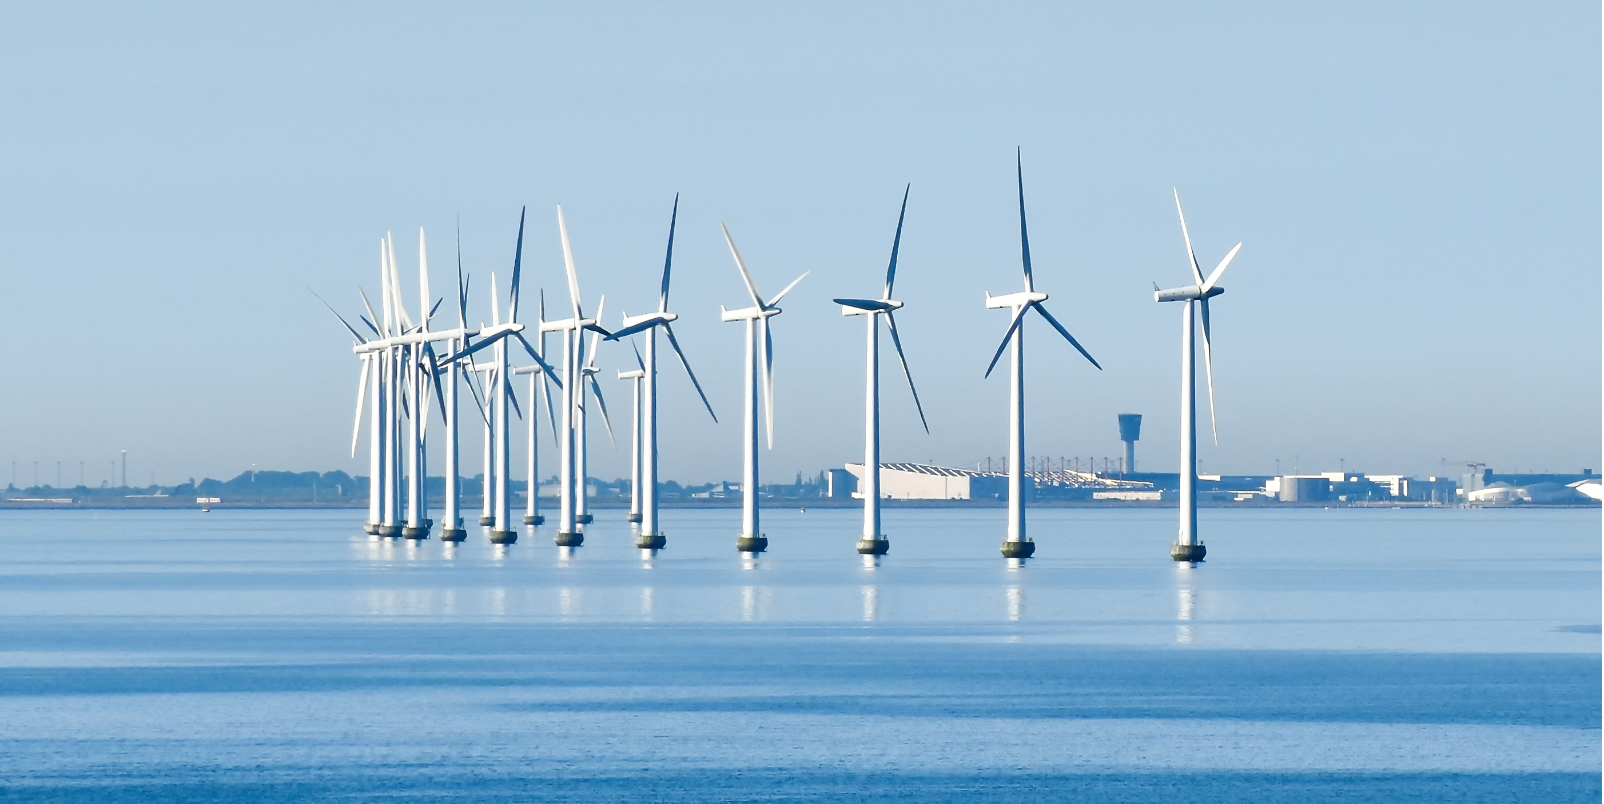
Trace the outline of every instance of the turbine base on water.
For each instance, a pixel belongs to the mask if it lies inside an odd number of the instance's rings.
[[[576,547],[582,545],[584,540],[584,534],[579,532],[567,533],[558,532],[555,537],[554,541],[557,546],[562,547]]]
[[[467,536],[466,530],[461,528],[448,528],[443,528],[440,534],[440,539],[445,542],[458,542],[465,541]]]
[[[635,541],[636,547],[645,550],[654,550],[663,549],[666,545],[666,535],[660,534],[638,534]]]
[[[491,526],[495,524],[495,518],[492,516],[481,516],[478,523],[482,526]]]
[[[632,512],[627,515],[627,521],[631,523],[640,523],[642,520],[642,514]]]
[[[579,514],[574,517],[576,524],[584,525],[593,523],[594,519],[594,515],[586,513],[588,514]]]
[[[890,543],[889,540],[883,537],[879,539],[869,539],[865,538],[861,539],[857,542],[857,553],[864,555],[878,556],[885,555],[889,552]]]
[[[401,536],[402,528],[398,525],[379,525],[377,531],[377,535],[387,538],[397,538]]]
[[[1032,557],[1036,546],[1033,541],[1004,541],[1001,546],[1001,553],[1005,558],[1014,559],[1023,559]]]
[[[1187,545],[1177,543],[1172,546],[1170,553],[1173,559],[1178,562],[1190,562],[1195,563],[1204,561],[1206,553],[1206,548],[1203,544]]]
[[[491,529],[489,536],[489,540],[491,544],[511,544],[516,543],[518,536],[517,531],[506,531]]]
[[[737,541],[737,548],[739,552],[756,554],[766,551],[768,544],[767,538],[763,536],[740,536]]]
[[[543,524],[545,520],[544,515],[525,515],[522,522],[526,525],[531,525],[538,526]]]
[[[380,531],[380,526],[372,523],[366,523],[363,528],[365,532],[371,535],[379,535]]]
[[[402,531],[402,536],[407,539],[416,540],[422,540],[428,538],[430,530],[428,526],[415,527],[405,527]]]

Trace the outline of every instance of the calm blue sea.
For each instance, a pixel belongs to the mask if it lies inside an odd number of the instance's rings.
[[[497,549],[477,531],[460,547],[375,540],[360,531],[361,511],[0,511],[0,801],[781,801],[1596,802],[1601,798],[1601,513],[1597,510],[1204,510],[1209,562],[1191,569],[1169,561],[1173,510],[1038,509],[1029,514],[1040,557],[1013,571],[1000,558],[1001,510],[893,509],[885,517],[893,553],[871,569],[853,551],[860,515],[852,510],[766,511],[770,553],[744,564],[734,550],[739,511],[665,511],[669,549],[644,561],[619,511],[600,511],[583,548],[561,555],[547,528]]]

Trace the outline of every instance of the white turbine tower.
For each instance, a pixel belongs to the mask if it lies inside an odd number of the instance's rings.
[[[1170,552],[1175,561],[1196,562],[1204,560],[1206,548],[1197,535],[1196,487],[1197,480],[1194,321],[1194,306],[1200,309],[1211,418],[1216,445],[1218,440],[1213,391],[1209,299],[1224,293],[1225,289],[1217,284],[1242,247],[1240,242],[1227,254],[1207,278],[1203,276],[1192,246],[1177,191],[1175,197],[1190,266],[1195,285],[1161,291],[1155,283],[1155,302],[1183,302],[1182,365],[1181,465],[1180,486],[1180,520],[1178,537]]]
[[[657,312],[632,317],[624,313],[621,328],[610,337],[615,339],[641,332],[645,333],[640,406],[641,414],[640,433],[639,480],[636,484],[639,498],[640,527],[636,542],[638,548],[653,550],[666,547],[666,535],[661,532],[659,521],[657,478],[658,474],[657,330],[661,328],[713,420],[717,419],[672,330],[671,324],[678,316],[667,311],[668,304],[678,199],[676,194],[669,233]]]
[[[597,401],[610,441],[616,444],[602,393],[595,376],[599,371],[595,361],[603,334],[593,332],[585,361],[580,370],[581,385],[577,391],[576,421],[574,434],[575,470],[576,479],[575,522],[580,525],[589,525],[595,519],[588,509],[588,408],[585,392],[587,386]],[[602,320],[605,296],[598,301],[597,320]]]
[[[528,375],[531,412],[528,418],[527,439],[527,464],[528,490],[526,494],[526,509],[523,519],[525,525],[539,526],[544,523],[545,517],[539,513],[538,497],[539,483],[538,420],[537,399],[544,399],[555,442],[556,428],[550,394],[543,381],[551,381],[551,376],[542,363],[532,366],[522,367],[514,370],[514,375]],[[543,290],[539,296],[538,319],[538,351],[543,359],[546,350],[545,341],[546,332],[542,328],[545,322]]]
[[[721,304],[721,319],[726,322],[744,321],[746,338],[744,411],[745,417],[743,478],[742,483],[743,513],[742,532],[737,541],[737,550],[751,556],[766,550],[768,540],[761,534],[758,510],[758,450],[757,399],[759,391],[758,364],[760,359],[768,446],[772,451],[774,426],[773,415],[773,366],[769,319],[781,313],[778,303],[810,273],[806,271],[772,299],[763,300],[726,226],[721,223],[725,237],[754,306],[738,310],[726,310]]]
[[[885,555],[889,549],[889,540],[881,531],[879,420],[879,319],[884,317],[923,426],[928,434],[928,427],[907,364],[895,323],[893,311],[902,307],[903,303],[891,299],[910,184],[905,192],[886,276],[884,291],[880,299],[835,299],[843,308],[843,316],[861,315],[867,319],[867,342],[865,412],[865,452],[863,481],[860,488],[864,501],[863,532],[856,546],[859,553],[868,556]]]
[[[1032,556],[1036,545],[1027,536],[1025,519],[1024,452],[1025,408],[1024,383],[1024,317],[1033,308],[1100,371],[1101,366],[1041,304],[1050,297],[1034,288],[1024,201],[1021,160],[1016,166],[1018,185],[1021,235],[1021,251],[1024,285],[1024,292],[994,297],[986,293],[986,308],[1011,308],[1013,313],[1010,325],[986,373],[988,377],[1004,350],[1011,346],[1010,377],[1010,433],[1008,465],[1009,485],[1007,535],[1001,547],[1002,554],[1013,563]]]
[[[641,386],[646,374],[643,360],[636,349],[637,363],[639,367],[635,370],[619,371],[616,376],[621,380],[630,380],[632,393],[630,444],[630,466],[631,500],[627,521],[638,524],[641,520],[641,465],[642,461],[641,432]]]
[[[576,520],[574,481],[575,470],[574,437],[576,408],[579,403],[575,393],[582,393],[580,356],[584,331],[594,331],[606,336],[607,332],[599,326],[599,319],[584,318],[576,271],[563,208],[558,204],[557,215],[573,316],[565,320],[543,322],[540,327],[542,332],[563,332],[563,363],[560,386],[563,390],[562,418],[559,428],[560,461],[559,472],[560,497],[558,531],[555,537],[556,544],[563,547],[580,546],[583,542],[583,535]]]

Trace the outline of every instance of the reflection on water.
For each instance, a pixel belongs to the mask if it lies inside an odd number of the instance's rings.
[[[758,558],[756,553],[748,553],[741,553],[742,558],[741,562],[743,570],[754,570],[758,568]]]
[[[1006,595],[1008,611],[1008,619],[1013,622],[1017,622],[1022,619],[1024,607],[1023,589],[1018,585],[1012,585],[1007,588]],[[1010,559],[1010,561],[1017,561],[1017,559]]]
[[[442,543],[442,557],[448,561],[457,559],[457,543],[448,541]]]
[[[763,587],[748,585],[741,588],[741,602],[742,620],[748,622],[769,620],[769,614],[771,591],[770,587]]]
[[[639,552],[643,567],[647,569],[653,568],[657,550],[650,548],[642,548]]]
[[[508,558],[509,552],[509,546],[505,544],[493,544],[491,552],[492,559],[496,561],[503,561]]]
[[[881,565],[883,557],[878,555],[870,555],[866,554],[861,556],[864,569],[872,570],[877,568]]]
[[[486,604],[486,611],[494,617],[505,617],[508,613],[508,603],[509,593],[506,587],[493,587],[485,590]]]
[[[646,619],[651,620],[654,618],[655,610],[655,588],[649,586],[643,588],[641,594],[641,610],[642,614]]]
[[[876,620],[878,612],[878,587],[871,585],[862,586],[863,616],[864,622],[872,622]]]
[[[1181,561],[1177,566],[1177,618],[1179,623],[1176,627],[1176,640],[1178,644],[1190,644],[1192,640],[1192,628],[1189,623],[1193,620],[1196,604],[1196,594],[1192,585],[1193,579],[1192,572],[1195,565]]]
[[[562,616],[567,617],[579,616],[580,612],[583,594],[583,590],[564,587],[559,590],[559,609]]]
[[[557,549],[557,567],[562,568],[570,567],[570,563],[574,556],[574,548],[571,546],[559,546]]]
[[[377,589],[366,592],[366,607],[368,615],[379,616],[409,616],[428,615],[436,613],[435,591],[415,589]]]
[[[420,553],[419,540],[413,539],[405,539],[406,544],[405,549],[405,556],[408,561],[417,561],[420,557]]]

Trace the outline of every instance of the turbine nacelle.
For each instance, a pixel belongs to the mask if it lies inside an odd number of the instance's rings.
[[[1197,285],[1165,290],[1155,290],[1155,302],[1191,301],[1204,300],[1218,296],[1226,292],[1223,287],[1216,286],[1207,288]]]
[[[678,315],[664,311],[660,311],[636,316],[630,316],[626,313],[623,314],[620,328],[612,333],[607,339],[614,340],[629,336],[661,324],[666,324],[677,320]]]
[[[770,318],[781,313],[783,309],[776,307],[752,307],[735,310],[728,310],[721,305],[721,321],[728,322],[757,319],[758,320]]]
[[[544,333],[571,330],[596,329],[599,322],[595,319],[573,318],[554,321],[542,321],[539,327],[540,332]]]
[[[999,296],[992,296],[987,290],[985,306],[989,308],[1013,308],[1022,307],[1028,304],[1045,302],[1049,297],[1047,293],[1027,291]]]
[[[619,380],[634,379],[640,379],[645,377],[646,373],[644,369],[635,369],[637,370],[619,371],[617,376]]]
[[[842,315],[847,316],[876,314],[903,308],[903,302],[887,299],[870,300],[860,299],[833,299],[834,302],[843,306]]]

